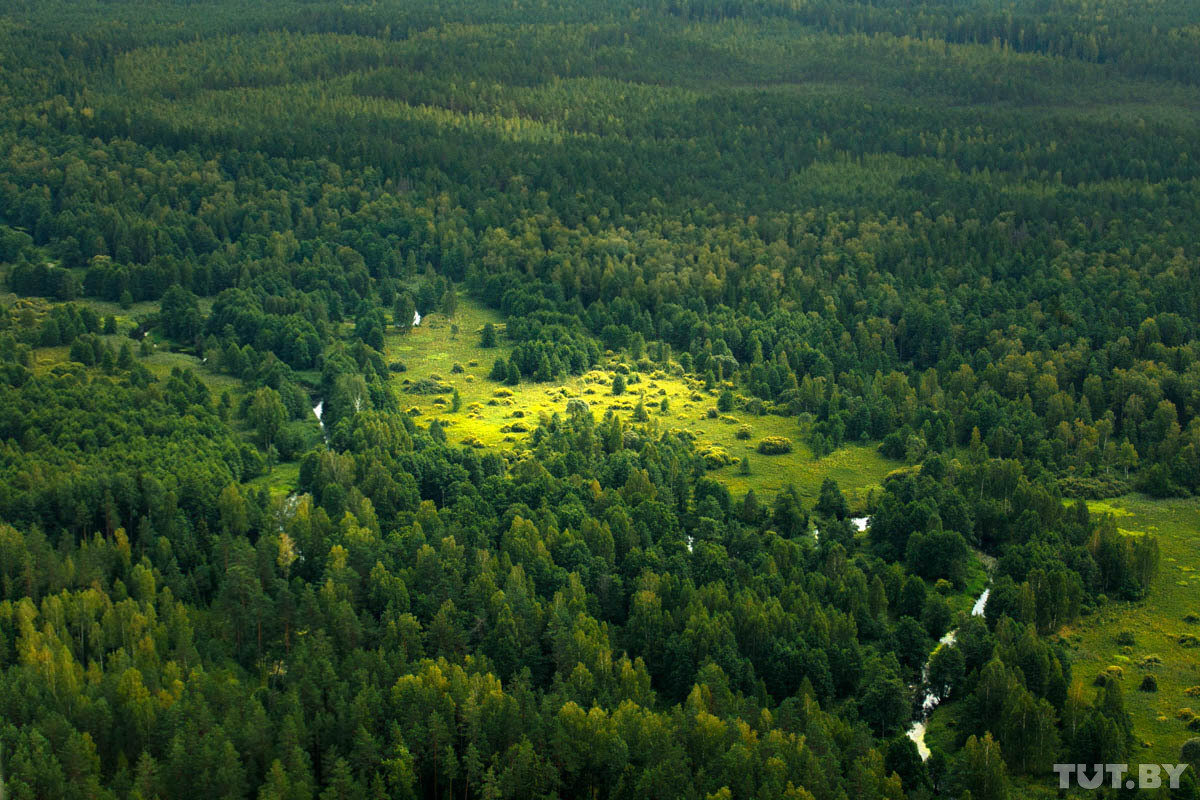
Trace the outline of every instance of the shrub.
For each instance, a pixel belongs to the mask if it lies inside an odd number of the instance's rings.
[[[704,461],[707,469],[716,469],[733,463],[733,459],[724,448],[712,444],[708,444],[700,448],[698,452]]]
[[[408,393],[425,395],[436,394],[443,394],[451,392],[453,387],[447,384],[442,383],[440,378],[436,376],[432,376],[428,378],[422,378],[415,381],[407,380],[403,381],[401,385],[402,390]]]
[[[757,446],[757,450],[760,454],[767,455],[774,455],[790,453],[793,447],[791,440],[786,437],[780,436],[768,436],[761,440]]]
[[[1150,674],[1145,674],[1139,686],[1139,690],[1145,692],[1156,692],[1158,688],[1156,676]]]
[[[460,374],[465,371],[463,366],[455,361],[450,370],[452,374]]]
[[[735,438],[742,440],[747,440],[751,439],[752,431],[749,425],[742,425],[735,431]]]
[[[1185,742],[1180,751],[1180,759],[1193,765],[1193,769],[1200,769],[1200,738],[1191,738]]]
[[[1120,646],[1134,646],[1136,643],[1133,633],[1127,630],[1123,630],[1116,635],[1116,643]]]

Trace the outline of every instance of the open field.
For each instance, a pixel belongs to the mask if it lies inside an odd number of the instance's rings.
[[[1200,608],[1200,501],[1193,499],[1154,500],[1138,495],[1128,495],[1112,500],[1088,503],[1093,512],[1113,513],[1121,531],[1135,535],[1156,534],[1162,555],[1159,570],[1149,597],[1138,603],[1113,603],[1060,635],[1073,654],[1075,675],[1089,684],[1095,674],[1111,665],[1122,669],[1125,703],[1133,719],[1135,739],[1145,747],[1135,748],[1130,758],[1163,763],[1177,760],[1180,746],[1191,736],[1200,736],[1200,732],[1188,730],[1188,709],[1200,711]],[[1154,674],[1158,684],[1157,693],[1139,691],[1143,675]],[[1133,645],[1117,643],[1117,637],[1124,632],[1132,635]]]
[[[462,299],[453,323],[441,314],[428,314],[419,326],[406,334],[390,333],[385,340],[385,356],[388,363],[403,361],[406,371],[393,373],[393,384],[402,406],[424,424],[435,418],[445,425],[449,440],[484,447],[517,447],[528,431],[537,426],[540,415],[564,414],[568,400],[578,397],[587,403],[598,420],[609,410],[630,420],[640,399],[645,405],[651,430],[687,430],[694,436],[698,450],[711,457],[712,475],[725,483],[736,497],[751,489],[769,495],[793,482],[808,504],[814,502],[824,477],[836,479],[854,510],[865,508],[869,494],[889,472],[901,466],[880,456],[873,444],[850,445],[817,459],[803,442],[803,430],[794,418],[751,414],[741,407],[714,416],[720,387],[706,390],[702,381],[683,374],[675,364],[669,373],[659,365],[640,372],[628,361],[610,354],[603,365],[581,376],[570,376],[552,383],[523,382],[513,387],[488,379],[494,359],[510,355],[501,334],[497,348],[479,347],[480,329],[489,322],[504,330],[498,315]],[[792,452],[779,455],[760,455],[755,448],[766,436],[783,436],[792,441]],[[427,378],[451,389],[438,395],[409,392],[405,387]],[[612,394],[612,378],[623,371],[629,386],[621,396]],[[461,398],[461,410],[451,411],[451,390],[457,389]],[[740,459],[749,457],[750,475],[741,474]],[[738,439],[738,430],[748,428],[749,438]]]

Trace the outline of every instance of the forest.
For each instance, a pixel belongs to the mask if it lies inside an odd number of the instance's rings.
[[[517,0],[278,0],[0,0],[0,798],[27,800],[655,798],[662,800],[991,800],[1060,796],[1053,764],[1147,763],[1165,753],[1189,769],[1149,797],[1200,798],[1200,686],[1193,667],[1200,615],[1189,574],[1200,562],[1167,525],[1131,530],[1121,508],[1200,509],[1200,6],[1183,0],[961,0]],[[1183,600],[1166,630],[1125,631],[1122,614],[1145,608],[1178,569]],[[1102,629],[1112,662],[1099,671],[1080,653],[1082,632]],[[934,697],[929,740],[910,734]],[[1141,796],[1108,787],[1081,796]]]

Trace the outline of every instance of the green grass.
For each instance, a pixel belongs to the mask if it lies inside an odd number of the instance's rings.
[[[1187,730],[1186,722],[1178,718],[1179,709],[1190,708],[1200,711],[1200,696],[1186,696],[1184,690],[1200,685],[1200,647],[1181,646],[1179,637],[1189,634],[1200,637],[1200,623],[1185,622],[1187,615],[1200,615],[1200,501],[1193,499],[1153,500],[1136,494],[1088,505],[1095,512],[1113,513],[1120,530],[1135,535],[1148,533],[1157,536],[1162,556],[1159,571],[1147,599],[1136,603],[1111,603],[1060,636],[1073,653],[1073,674],[1088,685],[1097,673],[1111,665],[1122,667],[1125,702],[1133,720],[1136,743],[1131,760],[1174,762],[1185,739],[1199,734]],[[1158,691],[1150,694],[1138,690],[1143,675],[1153,673],[1158,681]],[[1127,650],[1116,643],[1116,636],[1125,630],[1133,634],[1136,643]],[[1156,666],[1143,666],[1143,659],[1155,655],[1162,663]]]
[[[772,494],[790,483],[795,484],[801,496],[810,503],[816,500],[823,478],[830,477],[837,481],[853,510],[858,511],[866,508],[871,491],[878,489],[884,477],[902,465],[880,457],[875,444],[859,444],[847,445],[824,457],[816,458],[800,438],[804,432],[793,419],[774,416],[745,418],[741,420],[754,428],[754,437],[748,442],[740,442],[721,434],[728,432],[698,423],[697,427],[708,432],[713,441],[725,445],[728,452],[736,457],[749,456],[751,464],[751,476],[740,475],[738,466],[728,466],[712,472],[736,494],[744,494],[749,488],[758,493]],[[756,453],[753,446],[763,436],[773,434],[793,439],[794,451],[788,454],[767,456]]]
[[[257,489],[266,487],[273,496],[285,496],[295,491],[299,481],[300,465],[299,461],[277,463],[269,474],[260,476],[249,481],[248,485]]]
[[[872,444],[850,445],[817,459],[803,442],[804,432],[793,417],[753,415],[740,408],[712,419],[708,410],[716,408],[718,389],[706,390],[701,380],[658,365],[648,371],[630,373],[626,393],[614,397],[610,384],[622,359],[609,354],[604,364],[582,376],[573,376],[551,383],[527,382],[511,387],[488,379],[495,358],[509,356],[499,315],[461,298],[453,322],[437,312],[427,315],[420,326],[405,334],[391,333],[385,339],[386,361],[403,361],[408,369],[392,376],[402,409],[410,410],[422,425],[437,417],[446,427],[448,441],[486,447],[519,447],[527,432],[537,426],[540,416],[564,412],[569,399],[585,400],[598,420],[610,409],[629,420],[639,400],[643,398],[652,431],[689,430],[700,449],[714,448],[727,454],[734,462],[710,472],[727,485],[736,497],[751,489],[768,496],[792,482],[809,504],[816,499],[823,478],[834,477],[855,510],[865,507],[869,492],[900,464],[883,459]],[[404,392],[404,383],[424,378],[434,378],[459,391],[463,405],[458,413],[450,410],[451,394],[425,395]],[[788,437],[794,445],[791,453],[769,456],[756,453],[757,442],[769,435]],[[501,345],[488,350],[479,346],[480,330],[489,321],[498,327]],[[737,459],[750,457],[751,475],[740,475]],[[751,438],[741,441],[735,434],[742,425],[750,426]],[[669,410],[660,409],[665,397]]]
[[[950,604],[953,611],[969,614],[972,608],[980,595],[988,585],[990,580],[986,561],[994,561],[976,550],[969,562],[964,587],[961,591],[952,594],[949,598]]]
[[[168,378],[174,368],[189,369],[207,386],[215,399],[220,397],[222,392],[229,391],[233,397],[240,391],[241,382],[232,376],[216,373],[208,370],[198,357],[189,354],[171,351],[164,343],[159,343],[151,354],[144,357],[138,356],[135,342],[135,358],[160,380]]]

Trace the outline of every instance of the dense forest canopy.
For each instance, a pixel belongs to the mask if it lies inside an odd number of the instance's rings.
[[[1083,502],[1132,492],[1183,499],[1200,493],[1200,8],[1188,1],[719,0],[501,2],[23,2],[0,0],[0,616],[0,782],[11,798],[736,798],[1005,798],[1052,782],[1051,764],[1136,761],[1138,748],[1118,677],[1077,674],[1057,632],[1111,604],[1144,599],[1159,565],[1155,536],[1130,536]],[[406,395],[446,395],[447,416],[470,412],[443,379],[407,380],[392,343],[432,314],[481,346],[496,393],[610,371],[606,392],[637,403],[627,415],[566,394],[555,412],[523,417],[511,447],[486,448],[448,438],[444,419],[413,414]],[[820,457],[866,442],[897,467],[869,497],[851,500],[827,477],[813,503],[788,479],[777,493],[733,492],[716,470],[731,460],[655,416],[669,407],[645,393],[655,376],[690,382],[713,419],[785,419],[789,435],[761,436],[739,466],[747,475],[800,446]],[[926,690],[956,705],[958,726],[925,760],[905,734]],[[460,332],[459,304],[485,308],[503,323]],[[966,613],[985,582],[990,596],[983,616]],[[1196,797],[1195,768],[1171,797]],[[1200,741],[1189,740],[1180,759],[1200,762]],[[956,644],[930,651],[954,627]]]

